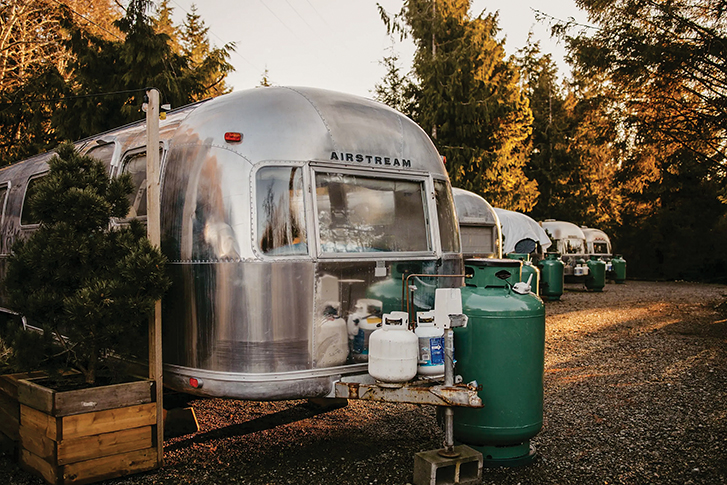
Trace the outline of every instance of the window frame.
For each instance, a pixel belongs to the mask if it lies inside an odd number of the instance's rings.
[[[28,190],[31,183],[48,175],[49,171],[47,168],[45,171],[36,173],[29,176],[26,182],[24,187],[22,200],[18,222],[19,227],[24,230],[29,229],[37,229],[40,225],[40,221],[35,223],[25,224],[23,222],[23,216],[28,200]]]
[[[297,161],[266,161],[256,165],[250,174],[250,180],[251,228],[250,232],[252,237],[251,246],[254,253],[262,259],[271,261],[290,260],[309,260],[314,257],[315,245],[311,240],[313,233],[311,210],[311,199],[310,194],[311,180],[309,170],[306,169],[306,163]],[[260,241],[262,236],[259,232],[259,218],[260,214],[258,210],[257,198],[258,186],[257,181],[259,172],[268,168],[296,168],[301,170],[304,191],[303,196],[307,251],[305,253],[291,254],[271,254],[264,252],[260,245]]]
[[[146,146],[141,146],[125,151],[118,159],[117,165],[112,162],[110,170],[116,173],[109,173],[110,177],[117,178],[124,174],[124,170],[129,160],[142,155],[146,158],[148,150]],[[165,156],[167,152],[167,147],[165,143],[160,141],[159,145],[160,155],[160,189],[163,177],[161,168],[162,168],[165,162]],[[142,216],[115,218],[116,224],[127,224],[132,220],[137,220],[145,224],[147,220],[147,216],[146,214]],[[147,186],[148,188],[148,180],[146,176],[146,165],[145,167],[145,181],[147,181]],[[146,194],[147,188],[144,189]]]
[[[451,182],[446,177],[432,177],[432,208],[435,214],[434,219],[436,222],[436,232],[438,244],[438,248],[437,249],[439,254],[463,254],[463,249],[462,234],[459,226],[459,222],[456,210],[456,205],[454,199]],[[452,251],[444,251],[441,230],[439,226],[439,219],[438,203],[436,193],[436,182],[441,182],[448,188],[452,205],[452,211],[454,219],[454,225],[453,229],[456,231],[457,235],[458,250]]]
[[[330,261],[343,260],[399,260],[403,259],[412,260],[425,260],[438,257],[441,253],[436,212],[434,205],[434,187],[431,174],[425,172],[415,171],[362,170],[353,168],[344,168],[338,165],[312,162],[309,165],[310,174],[309,191],[313,190],[317,173],[332,173],[384,180],[398,179],[398,180],[421,183],[422,191],[423,214],[425,219],[425,230],[428,240],[429,250],[425,251],[348,252],[324,252],[321,247],[320,225],[317,198],[310,192],[311,206],[311,217],[313,228],[315,255],[317,259]]]

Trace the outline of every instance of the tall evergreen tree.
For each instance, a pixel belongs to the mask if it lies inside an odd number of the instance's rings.
[[[398,63],[399,59],[398,54],[395,53],[392,46],[391,53],[383,58],[381,64],[388,70],[381,82],[376,84],[374,88],[374,99],[387,105],[395,109],[412,118],[416,109],[415,102],[416,87],[411,81],[408,75],[402,74]]]
[[[174,51],[167,34],[156,32],[147,11],[151,0],[132,0],[127,7],[126,15],[115,24],[125,36],[124,42],[104,40],[69,22],[68,28],[71,33],[70,48],[74,54],[74,60],[70,63],[71,75],[69,86],[69,93],[79,97],[69,99],[54,117],[54,127],[61,139],[76,139],[140,119],[144,116],[141,110],[145,88],[151,86],[158,88],[162,94],[163,101],[177,107],[212,94],[207,83],[211,71],[220,72],[221,80],[232,68],[226,60],[228,51],[218,49],[202,60],[201,66],[193,66],[190,59]],[[94,93],[117,93],[98,98]]]
[[[413,117],[426,130],[431,133],[437,148],[446,158],[447,169],[454,185],[479,193],[497,206],[515,210],[529,211],[533,206],[538,196],[537,184],[526,177],[523,171],[530,152],[527,140],[533,118],[527,100],[519,86],[517,69],[506,59],[502,43],[496,39],[498,33],[497,16],[492,14],[471,17],[469,0],[406,0],[401,11],[393,18],[381,10],[382,16],[390,31],[412,36],[417,48],[414,63],[415,90]]]
[[[550,55],[541,53],[539,45],[530,42],[518,54],[518,61],[534,117],[532,140],[533,151],[525,173],[538,182],[540,197],[531,215],[537,219],[554,218],[606,229],[618,221],[619,197],[613,181],[619,153],[614,143],[616,136],[615,123],[607,110],[610,105],[599,88],[599,84],[575,71],[569,83],[562,86],[557,74],[557,68]]]
[[[259,85],[264,87],[268,87],[272,86],[272,82],[270,79],[269,72],[267,68],[264,71]]]
[[[231,65],[225,61],[234,47],[234,43],[229,43],[222,48],[210,49],[209,34],[209,29],[197,11],[196,5],[192,4],[181,29],[180,42],[182,49],[182,54],[189,62],[191,68],[199,73],[200,81],[204,87],[204,94],[195,96],[195,99],[201,99],[205,97],[220,95],[230,91],[225,82],[225,77],[232,69]]]
[[[87,383],[94,383],[102,356],[108,351],[135,351],[127,345],[139,344],[130,338],[135,329],[144,329],[156,300],[160,299],[169,284],[164,272],[165,259],[158,248],[152,248],[141,222],[133,221],[124,228],[115,228],[110,225],[111,217],[125,217],[129,208],[128,195],[133,189],[129,175],[110,179],[103,163],[90,157],[79,155],[69,142],[58,148],[58,154],[49,161],[49,172],[40,182],[29,200],[32,213],[40,221],[40,227],[26,240],[22,240],[13,245],[13,253],[9,260],[4,283],[13,307],[58,340],[69,363],[83,373]]]
[[[180,42],[180,31],[179,27],[175,26],[173,20],[173,14],[174,8],[169,5],[169,0],[162,0],[156,8],[156,13],[152,20],[154,31],[161,34],[166,34],[169,38],[169,43],[174,53],[181,53],[182,48]]]

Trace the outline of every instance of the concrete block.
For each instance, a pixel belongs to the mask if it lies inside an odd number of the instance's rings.
[[[438,454],[439,449],[416,453],[414,463],[414,485],[473,485],[481,483],[483,463],[483,458],[481,453],[465,445],[460,445],[453,448],[460,455],[454,458],[447,458]]]

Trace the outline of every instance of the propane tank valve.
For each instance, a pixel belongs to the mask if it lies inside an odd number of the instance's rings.
[[[520,282],[516,283],[513,287],[513,291],[517,293],[523,295],[528,295],[531,291],[532,273],[529,277],[527,282]]]

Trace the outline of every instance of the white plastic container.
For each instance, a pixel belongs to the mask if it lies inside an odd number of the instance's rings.
[[[444,329],[435,327],[434,322],[434,311],[428,312],[419,312],[417,315],[417,325],[415,333],[418,339],[418,364],[417,371],[418,375],[428,377],[439,377],[444,375]]]
[[[350,346],[352,360],[356,362],[367,362],[369,354],[369,340],[371,335],[374,331],[382,326],[382,301],[373,299],[359,299],[356,304],[353,312],[349,315],[347,324]]]
[[[346,363],[349,351],[347,326],[345,320],[335,315],[323,317],[316,335],[316,351],[315,355],[316,361],[317,368],[338,366]]]
[[[382,327],[371,334],[369,342],[369,356],[368,366],[369,374],[378,381],[379,385],[397,387],[414,378],[417,373],[418,349],[418,340],[415,334],[408,329],[408,314],[404,312],[394,312],[384,315]]]

